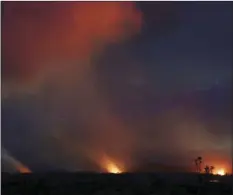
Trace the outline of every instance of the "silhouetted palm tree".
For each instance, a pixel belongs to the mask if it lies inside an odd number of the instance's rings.
[[[212,174],[215,167],[214,166],[210,166],[210,173]]]
[[[197,172],[201,172],[202,156],[201,158],[200,156],[196,158],[195,161],[196,168]]]
[[[194,161],[195,163],[196,170],[198,173],[198,162],[196,158]]]
[[[206,167],[203,169],[205,169],[205,173],[208,174],[210,173],[210,168],[207,164]]]

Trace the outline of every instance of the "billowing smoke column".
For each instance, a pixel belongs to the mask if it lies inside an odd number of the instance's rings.
[[[76,74],[80,74],[87,69],[87,62],[92,57],[95,52],[99,52],[106,44],[117,42],[131,35],[139,30],[141,21],[140,13],[134,7],[132,3],[111,2],[103,3],[75,2],[23,2],[19,3],[13,2],[4,2],[3,7],[2,34],[2,40],[3,76],[4,80],[15,80],[28,82],[36,79],[38,75],[43,74],[53,68],[59,68],[66,69],[71,65],[67,60],[79,61],[79,65],[76,64]],[[63,67],[58,67],[58,61],[64,61]]]
[[[20,106],[18,120],[24,117],[38,123],[30,129],[26,129],[28,125],[23,126],[21,120],[14,131],[22,131],[15,136],[18,140],[20,153],[27,151],[25,159],[30,157],[35,159],[36,164],[47,164],[53,167],[71,171],[78,170],[91,170],[92,166],[91,162],[100,166],[101,170],[111,169],[117,167],[127,172],[133,163],[131,159],[135,151],[146,156],[148,155],[168,162],[174,162],[174,158],[167,158],[167,156],[176,156],[177,162],[184,158],[192,167],[192,159],[201,154],[208,164],[217,161],[220,167],[229,167],[210,155],[201,151],[209,151],[214,148],[211,154],[224,154],[225,148],[230,148],[230,138],[218,138],[216,142],[209,133],[205,133],[206,129],[213,129],[204,123],[200,114],[202,109],[198,110],[193,102],[184,105],[183,100],[178,106],[153,116],[134,118],[130,127],[125,124],[119,116],[115,115],[114,107],[102,92],[105,87],[105,79],[101,84],[96,76],[96,59],[107,49],[108,45],[123,41],[140,31],[141,23],[141,14],[132,2],[98,2],[94,3],[84,2],[4,2],[2,16],[2,94],[6,100],[15,101],[14,107]],[[158,8],[154,18],[154,6],[146,4],[144,18],[152,19],[153,38],[159,28],[163,28],[165,21],[160,15],[161,10],[167,9],[167,3],[163,9]],[[123,91],[126,95],[133,96],[144,95],[137,93],[130,93],[129,87],[124,90],[120,87],[119,91],[111,96],[116,96]],[[226,126],[224,122],[214,126],[220,129],[231,129],[231,124]],[[117,82],[122,78],[122,72],[127,68],[123,62],[120,69]],[[132,116],[138,107],[136,102],[130,109]],[[150,102],[149,107],[157,106],[158,101]],[[34,96],[31,96],[24,92],[34,92]],[[146,105],[151,101],[145,98]],[[23,140],[18,137],[29,136]],[[194,105],[195,109],[190,109],[190,105]],[[24,164],[32,165],[30,161]],[[154,91],[154,87],[147,90]],[[107,65],[112,66],[111,61]],[[31,140],[27,144],[25,140]],[[10,151],[6,143],[6,149]],[[169,30],[172,25],[168,24]]]
[[[3,94],[8,95],[10,91],[26,89],[29,91],[34,91],[38,94],[46,94],[50,99],[43,100],[51,113],[51,118],[46,119],[56,118],[58,112],[62,112],[64,105],[69,109],[78,109],[77,118],[82,118],[87,127],[87,131],[88,137],[81,143],[76,140],[72,140],[66,129],[62,129],[59,140],[62,148],[74,158],[79,158],[77,150],[82,152],[83,154],[96,163],[102,166],[102,156],[114,155],[110,158],[124,159],[125,161],[129,155],[134,141],[130,138],[130,132],[121,121],[110,112],[109,106],[102,95],[98,93],[98,87],[95,82],[93,61],[96,56],[101,53],[108,44],[115,43],[122,41],[134,34],[139,32],[141,24],[141,15],[132,2],[100,2],[96,3],[82,2],[5,2],[3,5],[2,28],[2,62]],[[57,137],[58,132],[52,133],[55,127],[52,125],[45,130],[45,133],[52,134]],[[70,107],[66,103],[70,101],[72,97],[75,103]],[[45,88],[53,89],[45,92]]]

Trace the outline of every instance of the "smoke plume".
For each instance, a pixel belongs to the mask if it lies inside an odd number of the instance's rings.
[[[86,63],[95,52],[100,52],[106,44],[117,42],[140,30],[141,19],[140,14],[134,7],[132,3],[110,2],[100,2],[96,3],[82,2],[4,2],[3,6],[2,27],[2,56],[3,60],[2,65],[2,72],[4,80],[10,81],[15,80],[22,82],[30,82],[48,71],[55,68],[57,69],[61,68],[66,70],[72,64],[71,61],[76,61],[76,74],[82,75],[84,69],[88,68]],[[57,63],[62,61],[65,63]],[[64,67],[56,67],[60,65]]]
[[[40,100],[40,104],[44,104],[48,113],[48,117],[46,120],[51,122],[47,129],[43,130],[45,134],[51,134],[58,139],[63,149],[73,157],[77,158],[78,150],[93,161],[100,161],[102,155],[109,155],[110,152],[114,157],[128,159],[133,142],[130,138],[129,131],[126,126],[113,115],[108,104],[105,99],[98,91],[94,73],[94,60],[109,44],[123,41],[140,30],[141,22],[141,15],[132,2],[100,2],[96,3],[80,2],[5,2],[3,8],[2,31],[2,61],[3,93],[9,95],[9,91],[14,91],[25,89],[36,92]],[[83,119],[82,123],[86,124],[87,138],[79,142],[70,136],[68,130],[62,129],[59,139],[57,138],[58,132],[53,130],[60,125],[59,113],[63,112],[64,106],[73,111],[77,119]],[[101,167],[101,162],[94,162],[100,165]],[[70,106],[68,102],[73,102]],[[53,145],[52,141],[49,146]],[[73,126],[77,126],[76,122]]]
[[[11,172],[29,173],[32,171],[27,167],[24,165],[19,161],[9,154],[9,152],[4,148],[2,148],[1,151],[1,159],[2,171]]]

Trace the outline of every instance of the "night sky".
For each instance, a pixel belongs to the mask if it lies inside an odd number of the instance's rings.
[[[143,163],[162,164],[168,166],[186,167],[190,170],[194,169],[193,159],[202,155],[204,163],[231,171],[232,157],[232,124],[231,120],[232,110],[232,11],[230,2],[118,2],[107,3],[54,2],[3,2],[2,7],[2,155],[4,165],[11,164],[15,160],[35,171],[65,170],[70,171],[85,170],[96,170],[104,165],[105,156],[128,170],[139,166],[143,167]]]

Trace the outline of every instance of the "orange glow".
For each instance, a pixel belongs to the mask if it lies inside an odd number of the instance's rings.
[[[50,62],[54,59],[78,59],[78,61],[87,60],[95,54],[102,51],[103,47],[117,41],[121,41],[140,31],[141,23],[141,12],[137,10],[136,5],[132,2],[57,2],[53,3],[43,2],[6,2],[4,5],[4,14],[2,24],[2,47],[4,59],[3,72],[7,75],[7,79],[18,79],[19,81],[34,80],[37,74],[44,74],[52,68],[57,68],[57,63],[51,63],[49,66],[54,66],[51,64],[56,64],[55,67],[50,67],[44,62]],[[83,71],[83,67],[79,64],[79,71]]]
[[[209,165],[213,165],[214,167],[213,172],[211,172],[215,175],[221,175],[232,174],[232,160],[224,154],[218,153],[216,150],[215,154],[203,154],[204,157],[205,155],[205,164]]]
[[[28,168],[22,165],[19,165],[17,168],[20,173],[31,173],[31,170]]]
[[[123,169],[121,168],[120,167],[118,164],[111,159],[107,157],[105,157],[102,162],[103,162],[102,166],[105,170],[105,171],[109,173],[118,174],[123,172]]]
[[[214,171],[214,174],[223,176],[223,175],[227,174],[226,173],[224,169],[216,169],[218,170]]]
[[[107,165],[107,167],[106,167],[108,172],[110,173],[119,174],[117,173],[121,173],[123,172],[119,169],[120,168],[116,166],[113,162],[109,162]]]

